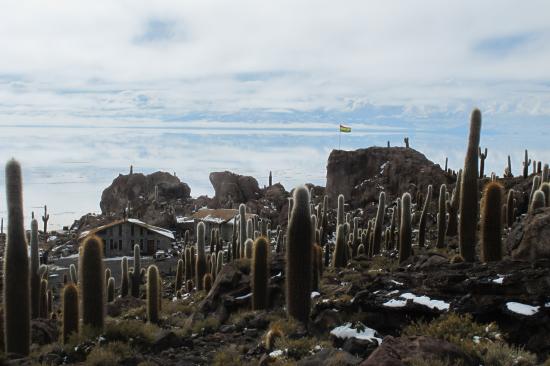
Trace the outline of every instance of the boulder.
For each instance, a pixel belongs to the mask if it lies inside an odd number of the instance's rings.
[[[384,190],[390,199],[396,198],[404,192],[408,192],[415,196],[418,190],[424,192],[430,183],[436,188],[443,184],[451,184],[456,180],[453,176],[447,173],[438,165],[430,161],[421,153],[411,148],[395,147],[371,147],[353,151],[333,150],[329,155],[327,167],[326,193],[329,197],[332,206],[336,206],[338,194],[343,194],[345,198],[354,208],[366,206],[369,202],[378,202],[379,192]],[[438,194],[439,189],[434,189],[434,199]]]
[[[506,246],[514,260],[533,261],[543,259],[550,259],[550,208],[543,208],[527,215],[513,226],[511,231],[506,240]]]
[[[345,366],[358,365],[361,361],[361,359],[356,357],[345,351],[334,349],[328,348],[330,349],[324,349],[320,351],[312,356],[307,357],[297,362],[297,365],[301,366],[334,365]]]
[[[57,320],[49,319],[44,319],[39,318],[31,320],[31,327],[32,343],[35,343],[41,345],[49,344],[58,340],[59,334],[58,324]]]
[[[382,344],[370,355],[368,359],[361,363],[361,366],[403,366],[407,365],[406,361],[414,360],[421,361],[433,360],[446,361],[450,364],[458,364],[466,366],[477,366],[479,363],[455,345],[445,341],[428,337],[421,336],[417,337],[401,337],[395,338],[391,336],[387,336],[383,340]]]
[[[251,200],[260,198],[260,189],[257,180],[250,176],[239,175],[228,171],[222,172],[214,172],[209,174],[209,179],[215,191],[214,201],[213,204],[218,208],[223,208],[231,206],[235,204],[245,203]]]

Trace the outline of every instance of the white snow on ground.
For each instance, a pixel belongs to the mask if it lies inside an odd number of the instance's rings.
[[[399,296],[407,300],[409,299],[418,304],[426,306],[430,308],[435,308],[442,311],[449,311],[450,304],[440,300],[433,300],[426,296],[418,296],[411,293],[405,293]]]
[[[403,283],[393,280],[389,281],[397,285],[402,286],[403,286]]]
[[[545,304],[545,307],[550,307],[550,302],[549,302]]]
[[[316,291],[312,291],[314,292],[311,292],[311,299],[313,299],[321,295],[320,294],[320,293]]]
[[[505,275],[502,275],[498,274],[499,278],[498,276],[497,278],[492,280],[493,283],[502,284],[503,284],[504,276]]]
[[[329,333],[340,339],[355,338],[363,340],[367,340],[371,341],[376,340],[378,344],[381,344],[382,340],[381,338],[375,336],[376,332],[374,329],[365,326],[364,329],[360,329],[360,330],[352,328],[352,323],[347,323],[342,326],[336,327]]]
[[[284,352],[283,350],[276,350],[269,353],[270,358],[271,357],[276,358],[281,356],[285,353]]]
[[[238,297],[235,298],[236,300],[240,300],[248,298],[252,296],[252,293],[248,293],[248,294]]]
[[[539,310],[540,306],[533,306],[520,303],[516,302],[507,302],[506,305],[507,309],[513,312],[523,315],[530,316],[536,314]]]
[[[399,290],[394,290],[390,292],[386,295],[392,296],[390,295],[393,295],[399,293]]]
[[[271,277],[271,279],[273,279],[277,278],[282,277],[282,272],[279,272],[278,274]]]
[[[383,306],[390,307],[402,307],[406,306],[406,300],[402,300],[392,299],[388,301],[384,303],[383,302]]]

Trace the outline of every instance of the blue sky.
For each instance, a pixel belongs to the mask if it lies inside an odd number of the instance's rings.
[[[342,148],[351,149],[373,145],[400,144],[404,135],[411,136],[411,144],[439,164],[448,156],[451,167],[458,169],[462,163],[469,113],[477,105],[483,112],[482,147],[488,146],[487,170],[502,173],[507,154],[512,155],[513,169],[519,169],[525,147],[536,160],[549,161],[550,88],[550,2],[546,1],[363,1],[189,1],[8,1],[2,3],[0,30],[0,161],[16,156],[23,163],[26,185],[26,214],[47,202],[53,213],[52,225],[59,227],[86,212],[97,211],[101,192],[118,173],[126,173],[131,163],[141,172],[174,171],[191,186],[193,196],[213,193],[207,178],[210,171],[227,169],[265,179],[269,170],[288,188],[304,182],[324,183],[326,159],[338,140],[336,126],[342,122],[353,126],[353,133],[342,138]]]

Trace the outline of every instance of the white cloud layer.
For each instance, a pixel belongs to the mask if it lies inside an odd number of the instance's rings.
[[[487,113],[498,115],[521,114],[546,117],[550,111],[550,3],[546,1],[473,1],[445,2],[433,0],[419,1],[282,1],[270,2],[248,1],[36,1],[3,1],[0,19],[0,122],[96,119],[169,119],[192,118],[198,114],[220,115],[256,111],[279,112],[345,111],[373,106],[397,107],[403,116],[420,117],[463,112],[478,104]]]

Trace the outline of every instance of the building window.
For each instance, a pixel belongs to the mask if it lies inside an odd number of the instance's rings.
[[[109,244],[110,250],[112,250],[114,249],[114,243],[113,239],[110,239],[110,246]]]
[[[117,228],[119,228],[118,232],[119,236],[122,236],[122,224]]]
[[[119,240],[119,248],[118,248],[121,252],[122,248],[122,240]]]
[[[134,236],[134,224],[131,224],[131,236]]]

